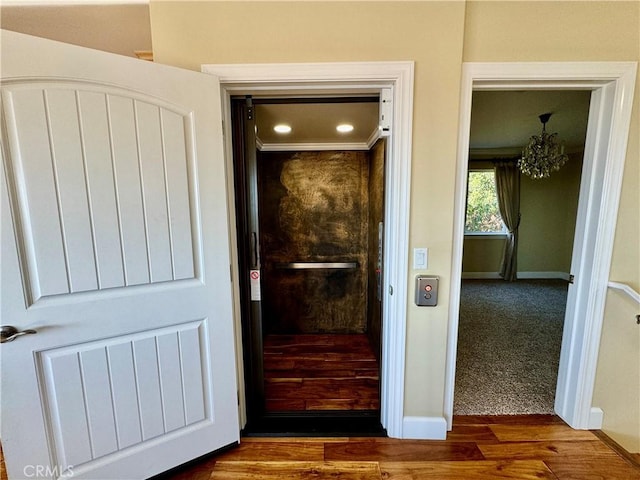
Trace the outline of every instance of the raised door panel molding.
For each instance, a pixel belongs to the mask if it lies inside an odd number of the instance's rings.
[[[198,254],[195,204],[195,161],[192,150],[194,138],[191,114],[137,93],[112,87],[80,82],[27,82],[9,82],[3,87],[2,98],[8,136],[7,160],[12,188],[16,233],[22,248],[21,262],[30,305],[45,297],[196,278]]]
[[[211,385],[205,365],[209,362],[205,341],[206,319],[125,336],[38,352],[37,357],[42,391],[46,400],[45,414],[56,463],[64,473],[93,468],[93,464],[106,456],[121,454],[125,450],[155,439],[160,439],[170,432],[178,435],[186,428],[197,428],[201,422],[212,422]]]

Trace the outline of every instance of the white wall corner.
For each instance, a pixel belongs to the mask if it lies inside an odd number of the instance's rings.
[[[423,417],[405,416],[403,419],[403,434],[402,438],[407,439],[446,440],[447,430],[447,423],[445,417]]]
[[[604,413],[602,409],[598,407],[592,407],[590,410],[588,426],[586,427],[590,430],[601,430],[603,425],[603,421]]]

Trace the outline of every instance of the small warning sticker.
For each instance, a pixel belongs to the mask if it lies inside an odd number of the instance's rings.
[[[250,270],[250,291],[251,301],[261,301],[260,275],[260,270]]]

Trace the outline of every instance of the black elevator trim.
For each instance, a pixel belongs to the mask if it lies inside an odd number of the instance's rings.
[[[247,424],[241,433],[247,436],[266,436],[270,435],[287,436],[387,436],[380,422],[380,410],[356,411],[341,410],[335,411],[266,412],[263,346],[263,334],[260,301],[251,301],[251,291],[248,272],[253,268],[259,267],[256,242],[259,223],[255,206],[256,192],[252,191],[257,182],[256,163],[260,154],[257,150],[255,140],[255,117],[253,107],[262,104],[325,104],[380,103],[379,95],[364,92],[362,96],[342,96],[315,94],[293,97],[259,97],[244,95],[232,96],[231,101],[232,144],[234,161],[237,242],[238,251],[240,301],[243,344],[243,354]]]
[[[253,437],[282,436],[286,437],[315,436],[344,437],[353,436],[386,437],[387,433],[380,423],[380,416],[378,411],[347,412],[343,411],[320,411],[318,412],[298,412],[270,414],[263,416],[255,421],[250,421],[241,432],[243,436]]]

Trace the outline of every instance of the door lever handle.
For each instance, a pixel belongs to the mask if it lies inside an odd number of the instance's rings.
[[[0,327],[0,343],[3,343],[12,341],[16,338],[23,335],[30,334],[35,334],[38,332],[32,329],[28,329],[20,331],[16,327],[7,325]]]

